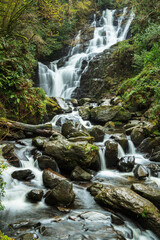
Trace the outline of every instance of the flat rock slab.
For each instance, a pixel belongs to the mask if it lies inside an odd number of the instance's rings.
[[[110,186],[112,187],[107,187],[100,192],[95,198],[96,201],[103,205],[111,208],[115,210],[116,209],[121,211],[127,214],[131,217],[133,216],[133,217],[137,218],[137,220],[147,228],[151,229],[154,232],[159,236],[160,236],[160,231],[159,233],[160,225],[160,213],[158,209],[149,201],[131,190],[131,189],[123,187],[114,187]]]

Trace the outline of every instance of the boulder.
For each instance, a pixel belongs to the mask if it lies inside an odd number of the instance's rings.
[[[73,170],[71,174],[71,178],[72,180],[81,181],[90,181],[92,177],[91,174],[90,174],[81,168],[82,167],[76,166],[74,170]]]
[[[133,156],[125,156],[123,157],[119,160],[118,165],[117,164],[119,170],[122,172],[131,172],[133,170],[135,162],[135,157]]]
[[[137,150],[141,152],[150,153],[150,154],[155,151],[156,148],[159,147],[160,143],[160,137],[153,138],[149,137],[147,138],[145,138],[138,147],[138,148]]]
[[[3,147],[2,152],[3,157],[6,158],[9,163],[15,167],[20,167],[20,162],[14,150],[14,144],[7,144],[7,145]]]
[[[160,175],[160,165],[153,163],[151,163],[145,166],[150,170],[151,177],[152,176],[157,177]]]
[[[130,189],[129,188],[108,186],[95,197],[95,200],[99,203],[108,208],[111,208],[115,210],[121,211],[130,216],[131,217],[132,216],[136,218],[140,223],[144,225],[145,228],[148,228],[154,232],[159,236],[160,236],[159,227],[160,229],[160,213],[158,209],[151,202],[144,198],[139,195]]]
[[[79,105],[81,106],[85,104],[86,103],[90,103],[91,101],[91,99],[89,98],[82,98],[78,100]]]
[[[118,136],[113,139],[120,144],[124,151],[125,152],[127,152],[128,148],[128,139],[124,137],[122,137]]]
[[[149,170],[144,166],[140,164],[138,164],[134,170],[134,174],[135,178],[139,179],[140,180],[146,179],[147,176],[148,178],[149,174]]]
[[[33,138],[32,140],[32,144],[38,148],[41,148],[39,149],[43,148],[43,144],[47,141],[47,138],[38,136],[38,137]]]
[[[152,202],[156,207],[160,208],[160,190],[159,190],[156,188],[150,187],[143,184],[140,184],[136,183],[138,184],[133,184],[131,187],[132,190],[140,195],[145,198]]]
[[[103,105],[105,106],[99,106],[92,109],[91,110],[91,120],[95,122],[102,123],[102,124],[107,122],[110,121],[120,121],[124,122],[128,121],[131,117],[131,116],[130,112],[129,112],[122,107],[120,106],[107,106]]]
[[[63,124],[62,127],[62,135],[66,137],[66,138],[73,137],[83,136],[87,136],[89,135],[87,130],[86,130],[84,126],[79,123],[71,121],[72,120],[69,120]]]
[[[35,233],[26,233],[20,236],[20,240],[32,240],[39,239],[38,235]]]
[[[28,191],[26,198],[27,196],[27,200],[28,199],[32,202],[36,202],[41,201],[41,200],[43,196],[43,190],[34,189],[32,190],[29,192]]]
[[[35,178],[35,176],[30,169],[26,169],[24,170],[19,170],[15,171],[11,174],[12,178],[22,181],[29,181],[34,178]]]
[[[160,151],[156,151],[158,152],[153,152],[150,158],[150,161],[159,162],[160,162]]]
[[[44,150],[47,155],[54,156],[55,159],[60,169],[64,171],[71,171],[78,165],[85,169],[92,169],[98,171],[100,167],[99,155],[99,151],[98,147],[92,144],[90,144],[86,142],[70,142],[64,139],[62,140],[50,141],[45,143],[44,146]]]
[[[57,164],[54,158],[46,155],[43,155],[39,157],[38,156],[37,160],[39,168],[42,170],[49,168],[50,168],[55,171],[59,172],[59,169]]]
[[[77,137],[72,137],[68,138],[68,141],[73,142],[83,142],[81,141],[92,143],[95,141],[94,137],[88,136],[79,136]]]
[[[78,100],[73,98],[72,97],[71,102],[75,108],[76,107],[78,106]]]
[[[105,153],[106,161],[106,165],[108,168],[117,167],[118,159],[118,144],[114,142],[108,141],[106,141],[106,149]]]
[[[102,142],[103,141],[106,130],[105,128],[99,125],[94,125],[96,126],[93,126],[89,132],[91,136],[93,136],[95,138],[95,142]]]
[[[61,180],[66,179],[65,177],[55,172],[51,169],[45,169],[43,172],[42,176],[43,182],[45,187],[48,188],[53,189]]]
[[[137,147],[145,138],[146,137],[145,132],[143,128],[134,128],[131,133],[131,139],[135,146]]]
[[[90,107],[85,105],[81,106],[78,110],[79,114],[82,118],[84,120],[89,120],[90,118]]]
[[[100,193],[103,188],[103,185],[99,183],[93,183],[92,185],[87,188],[87,189],[90,193],[92,196],[96,196],[99,192]]]
[[[73,190],[73,186],[71,182],[70,182],[65,179],[59,179],[59,180],[52,190],[48,192],[46,197],[45,202],[50,205],[58,205],[67,206],[71,205],[74,201],[75,197],[75,194]]]

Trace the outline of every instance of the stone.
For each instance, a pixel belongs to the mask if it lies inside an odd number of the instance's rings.
[[[147,138],[145,138],[138,147],[137,150],[141,152],[148,153],[150,153],[151,154],[156,148],[157,147],[160,145],[160,137],[153,138],[149,137]]]
[[[90,118],[90,107],[85,105],[81,106],[78,110],[79,114],[82,118],[84,120],[89,120]]]
[[[82,167],[76,166],[74,170],[73,170],[71,174],[71,178],[72,180],[81,181],[90,181],[92,178],[91,174],[90,174],[81,168]]]
[[[67,206],[71,205],[74,201],[75,197],[75,194],[73,190],[73,186],[71,182],[70,182],[65,179],[59,179],[56,183],[51,191],[49,191],[46,197],[45,202],[50,205],[58,205]]]
[[[124,137],[118,137],[120,136],[114,138],[114,140],[120,144],[124,151],[125,152],[127,152],[128,148],[128,139]]]
[[[132,190],[134,191],[138,194],[152,202],[157,208],[160,208],[160,190],[159,190],[156,188],[150,187],[143,184],[140,184],[136,183],[138,184],[133,184],[131,187]]]
[[[79,136],[77,137],[72,137],[68,138],[68,141],[73,142],[83,142],[81,141],[86,142],[87,142],[92,144],[95,140],[95,138],[90,136]]]
[[[153,163],[151,163],[145,166],[150,170],[151,177],[152,176],[157,177],[160,175],[160,165]]]
[[[67,138],[81,136],[87,136],[89,135],[87,129],[85,129],[85,127],[79,123],[71,121],[72,120],[69,120],[63,124],[62,127],[62,135],[66,137]]]
[[[81,106],[85,104],[86,103],[90,103],[91,101],[91,99],[89,98],[82,98],[78,100],[79,105]]]
[[[117,167],[118,159],[118,144],[114,142],[108,141],[106,141],[106,149],[105,153],[106,161],[106,165],[108,168]]]
[[[28,192],[26,197],[28,197],[26,198],[32,201],[30,202],[36,202],[41,201],[41,200],[43,196],[43,190],[35,189],[31,190],[30,192]]]
[[[103,188],[103,185],[99,183],[93,183],[92,185],[87,188],[87,189],[90,193],[92,196],[96,196],[99,192],[100,193]]]
[[[111,209],[120,211],[131,217],[132,216],[133,216],[146,228],[151,230],[159,236],[160,236],[159,227],[160,229],[160,213],[158,209],[148,200],[142,197],[130,189],[128,188],[123,187],[119,187],[107,186],[106,188],[97,195],[96,194],[95,200],[102,205],[106,207]]]
[[[117,164],[119,170],[122,172],[131,172],[133,170],[135,162],[135,157],[133,156],[125,156],[123,157],[119,160],[118,165]]]
[[[136,147],[142,142],[145,138],[146,137],[145,132],[143,128],[134,128],[131,133],[131,139]]]
[[[43,182],[45,187],[48,188],[53,189],[62,179],[66,179],[65,177],[55,172],[51,169],[45,169],[43,172],[42,176]]]
[[[12,178],[22,181],[29,181],[33,179],[34,177],[35,179],[35,176],[30,169],[27,169],[23,170],[19,170],[15,171],[11,174]]]
[[[14,144],[8,144],[2,148],[2,154],[4,158],[6,158],[9,163],[15,167],[20,167],[20,162],[14,150]]]
[[[55,171],[59,172],[59,169],[57,164],[54,158],[46,155],[43,155],[39,157],[38,156],[37,160],[39,168],[42,170],[49,168],[50,168]]]
[[[47,141],[47,138],[38,136],[38,137],[33,138],[32,140],[32,144],[38,148],[41,148],[39,149],[43,148],[43,144]]]
[[[35,233],[26,233],[20,236],[20,240],[34,240],[39,238],[37,234]]]
[[[140,164],[138,164],[134,170],[133,172],[135,177],[136,178],[140,180],[146,179],[149,175],[149,170],[144,166]]]
[[[95,142],[102,142],[103,141],[106,130],[105,128],[99,125],[96,125],[92,127],[89,131],[90,135],[94,137],[95,138]]]
[[[150,158],[150,161],[159,162],[160,162],[160,151],[156,151],[158,152],[153,152]]]
[[[128,121],[131,117],[131,116],[130,112],[124,109],[123,107],[119,106],[99,106],[92,109],[91,110],[91,120],[94,122],[102,123],[102,124],[107,122],[110,121],[120,121],[124,122]]]
[[[72,171],[77,165],[83,168],[84,169],[90,169],[98,171],[100,168],[99,151],[98,147],[92,144],[85,142],[70,142],[64,139],[62,140],[58,140],[46,142],[44,145],[44,150],[46,154],[54,157],[60,169],[60,170],[67,171],[67,173]]]
[[[78,106],[78,100],[73,98],[72,97],[71,102],[75,108],[76,107]]]

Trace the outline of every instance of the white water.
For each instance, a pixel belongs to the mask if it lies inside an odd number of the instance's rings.
[[[102,16],[98,22],[95,15],[91,26],[95,27],[93,40],[92,38],[88,45],[88,47],[83,53],[80,48],[81,32],[80,30],[75,40],[76,44],[71,50],[68,57],[68,61],[66,61],[63,67],[57,68],[57,61],[51,62],[49,68],[45,65],[39,62],[39,73],[40,87],[43,88],[48,96],[61,97],[66,99],[70,99],[74,90],[79,86],[82,71],[81,66],[82,68],[82,63],[85,59],[88,63],[96,54],[103,52],[104,50],[109,48],[116,43],[125,39],[129,30],[130,25],[135,15],[131,12],[129,15],[128,20],[124,23],[123,21],[128,13],[127,8],[124,8],[122,13],[117,22],[116,27],[114,24],[116,10],[109,10],[103,11]],[[84,70],[84,72],[87,68],[87,65]]]

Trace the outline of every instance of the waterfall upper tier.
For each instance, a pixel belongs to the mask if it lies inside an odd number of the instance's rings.
[[[63,67],[58,67],[58,61],[51,62],[49,68],[45,65],[39,62],[39,77],[40,85],[45,91],[48,96],[55,97],[62,97],[66,99],[70,99],[74,90],[80,85],[81,74],[85,71],[87,71],[89,61],[93,59],[95,55],[102,52],[118,42],[126,39],[129,29],[131,23],[135,15],[126,8],[125,7],[120,15],[117,14],[117,10],[108,10],[103,11],[102,15],[98,21],[96,15],[94,15],[94,19],[90,27],[93,29],[93,35],[88,43],[83,41],[81,42],[82,34],[80,30],[74,41],[75,45],[69,52]]]

